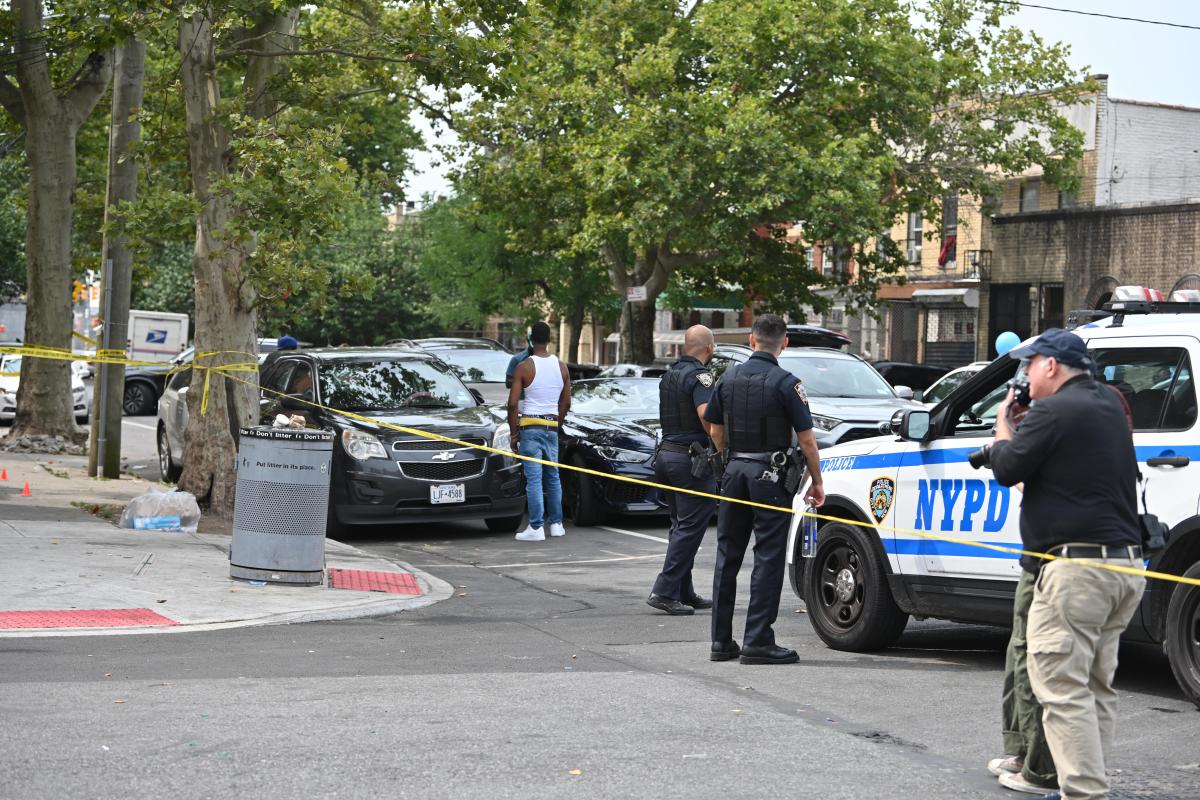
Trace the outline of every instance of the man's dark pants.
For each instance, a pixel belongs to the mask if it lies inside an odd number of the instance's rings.
[[[1051,788],[1058,786],[1055,764],[1044,733],[1042,721],[1042,708],[1033,692],[1028,672],[1026,631],[1029,613],[1034,597],[1037,578],[1030,572],[1023,570],[1015,593],[1012,631],[1006,654],[1003,695],[1003,736],[1005,753],[1019,756],[1024,759],[1023,776],[1027,781]]]
[[[692,570],[694,559],[710,520],[717,507],[717,500],[677,492],[664,492],[671,520],[669,541],[663,567],[655,581],[652,591],[655,595],[686,602],[696,596],[692,581]],[[656,481],[663,484],[715,494],[717,486],[710,468],[703,478],[692,477],[689,454],[664,450],[659,450],[655,466]]]
[[[732,625],[737,588],[737,577],[753,530],[755,541],[749,605],[744,634],[744,646],[769,646],[775,644],[772,626],[776,619],[784,580],[786,544],[791,514],[722,501],[718,513],[717,557],[714,577],[712,631],[712,642],[724,642],[733,639]],[[731,460],[722,481],[721,494],[723,498],[738,498],[790,509],[791,499],[782,488],[782,477],[776,482],[759,480],[769,465],[751,461]]]

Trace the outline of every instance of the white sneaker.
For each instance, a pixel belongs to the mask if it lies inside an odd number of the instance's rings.
[[[564,525],[561,523],[552,523],[549,528],[549,535],[552,537],[560,537],[565,536],[566,531]]]
[[[525,530],[518,532],[515,536],[516,541],[544,541],[546,537],[543,528],[535,528],[530,525]]]

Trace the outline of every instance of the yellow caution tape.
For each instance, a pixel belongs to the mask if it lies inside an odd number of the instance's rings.
[[[72,336],[94,346],[99,346],[97,340],[91,338],[85,335],[78,332],[73,331]]]
[[[610,480],[614,480],[670,492],[683,493],[727,503],[733,503],[766,510],[912,536],[927,540],[957,544],[1014,555],[1035,557],[1047,561],[1061,561],[1091,568],[1200,587],[1200,579],[1109,563],[1073,558],[945,536],[918,530],[870,523],[737,498],[724,497],[718,494],[667,485],[643,479],[603,472],[585,467],[557,462],[472,443],[428,431],[387,422],[363,415],[327,406],[262,386],[256,382],[237,377],[236,372],[258,371],[257,359],[253,363],[245,362],[224,365],[186,364],[175,367],[169,373],[191,368],[205,370],[204,393],[201,404],[201,414],[206,412],[210,376],[215,373],[263,392],[281,397],[288,397],[294,402],[398,432],[447,443],[466,449],[472,449]],[[0,352],[14,352],[34,358],[78,358],[61,349],[27,346],[12,348],[0,348]],[[163,362],[141,362],[120,358],[98,359],[103,363],[123,363],[128,366],[159,365]],[[213,351],[196,354],[196,359],[227,355],[252,355],[247,353]]]

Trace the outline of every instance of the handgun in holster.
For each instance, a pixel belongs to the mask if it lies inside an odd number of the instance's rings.
[[[711,467],[714,478],[718,481],[722,479],[725,472],[726,461],[723,453],[714,448],[706,451],[707,456]]]
[[[697,442],[692,442],[689,446],[688,453],[690,461],[690,473],[692,477],[699,480],[707,477],[710,467],[709,452],[703,445]]]
[[[798,448],[792,448],[787,451],[785,458],[783,480],[782,486],[787,494],[794,495],[800,486],[805,472],[805,462],[801,452]]]

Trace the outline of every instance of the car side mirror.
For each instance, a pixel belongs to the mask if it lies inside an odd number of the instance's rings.
[[[914,399],[914,393],[911,387],[903,385],[898,385],[893,388],[899,398],[909,400]]]
[[[930,438],[931,430],[931,416],[929,411],[924,409],[910,409],[902,412],[899,417],[899,423],[896,432],[899,437],[905,440],[919,442],[925,442]]]
[[[482,394],[478,389],[468,387],[471,394],[477,402],[478,404],[483,405],[486,403]]]

